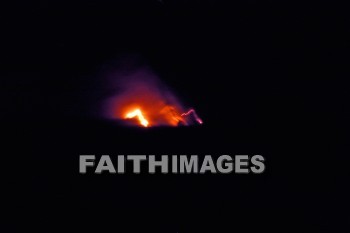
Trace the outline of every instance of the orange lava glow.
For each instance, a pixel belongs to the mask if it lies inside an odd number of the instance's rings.
[[[135,109],[134,111],[128,112],[125,116],[126,119],[134,118],[137,117],[139,122],[142,126],[147,127],[149,124],[148,120],[146,120],[142,113],[143,112],[139,109]]]
[[[133,124],[145,127],[162,126],[162,125],[173,126],[177,126],[182,123],[182,124],[186,124],[186,123],[180,113],[180,110],[175,110],[179,108],[173,106],[164,104],[162,101],[153,101],[152,103],[148,103],[148,102],[144,100],[142,104],[132,104],[134,103],[125,104],[121,109],[117,108],[122,116],[122,118],[126,120],[130,120],[128,124]]]
[[[195,125],[203,123],[196,113],[194,109],[190,109],[186,108],[169,88],[163,84],[151,70],[144,68],[140,68],[130,73],[126,73],[116,78],[115,82],[111,85],[111,89],[115,88],[117,94],[113,95],[106,101],[105,108],[105,113],[108,118],[123,120],[125,124],[131,126],[148,127],[167,126],[171,127]]]

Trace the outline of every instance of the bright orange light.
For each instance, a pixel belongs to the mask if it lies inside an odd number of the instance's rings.
[[[145,118],[142,113],[140,109],[136,109],[136,110],[129,112],[125,115],[125,118],[129,119],[132,118],[137,117],[141,125],[144,125],[142,126],[146,127],[150,124],[149,123]]]

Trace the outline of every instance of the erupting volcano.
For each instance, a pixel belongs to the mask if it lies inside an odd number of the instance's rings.
[[[112,119],[121,120],[126,124],[144,127],[163,126],[177,126],[182,125],[186,126],[196,124],[203,124],[202,120],[197,114],[193,108],[185,108],[176,97],[170,89],[165,86],[149,68],[142,68],[135,71],[121,74],[113,74],[113,85],[111,85],[116,94],[108,100],[107,109],[107,116]]]

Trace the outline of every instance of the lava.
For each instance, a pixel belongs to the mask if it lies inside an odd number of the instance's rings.
[[[138,68],[134,68],[130,71],[118,72],[112,75],[111,83],[109,88],[113,94],[106,103],[106,111],[105,113],[107,118],[126,121],[127,125],[133,125],[145,127],[164,126],[169,126],[173,127],[180,126],[189,126],[195,124],[203,124],[203,121],[199,117],[193,108],[188,108],[183,105],[171,89],[166,86],[148,67],[140,67]]]
[[[146,127],[150,124],[149,123],[145,118],[142,113],[140,109],[137,109],[131,112],[128,112],[125,116],[126,119],[128,119],[132,118],[137,117],[141,125],[144,125],[142,126]]]
[[[187,116],[191,114],[193,114],[193,115],[195,119],[199,124],[203,124],[203,123],[202,119],[198,116],[194,109],[191,109],[186,112],[181,114],[181,116]]]
[[[199,123],[199,124],[203,124],[203,122],[201,118],[197,115],[196,111],[192,108],[190,109],[186,112],[179,114],[174,108],[170,106],[166,106],[160,113],[160,115],[165,114],[168,116],[169,124],[176,126],[181,125],[179,124],[185,125],[189,125],[191,120],[186,118],[192,114],[195,120],[195,121]],[[147,127],[150,126],[148,121],[145,117],[141,110],[138,107],[137,109],[130,111],[125,114],[125,119],[128,119],[137,118],[141,126]]]

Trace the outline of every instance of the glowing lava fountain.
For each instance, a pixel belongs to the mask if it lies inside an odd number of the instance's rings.
[[[145,118],[142,113],[140,109],[137,109],[131,112],[128,112],[125,117],[127,119],[128,119],[132,118],[137,117],[141,125],[144,125],[142,126],[146,127],[150,124],[149,123]]]

